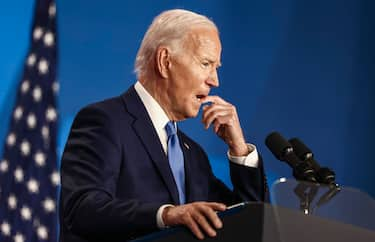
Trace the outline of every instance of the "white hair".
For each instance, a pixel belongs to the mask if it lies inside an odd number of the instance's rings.
[[[154,70],[154,61],[155,54],[159,46],[164,45],[171,48],[172,52],[176,52],[182,49],[183,41],[188,32],[197,27],[203,27],[212,28],[218,31],[216,25],[209,19],[205,16],[187,10],[179,9],[174,9],[163,12],[155,18],[145,34],[135,60],[135,72],[138,78],[141,76],[145,76],[150,70]]]

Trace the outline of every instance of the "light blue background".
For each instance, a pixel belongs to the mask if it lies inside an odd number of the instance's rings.
[[[134,81],[133,61],[144,33],[154,16],[163,10],[174,8],[186,8],[209,16],[216,22],[220,30],[223,47],[222,59],[223,65],[219,72],[221,86],[212,92],[221,96],[236,105],[247,140],[256,144],[264,159],[266,168],[271,181],[280,176],[291,177],[291,171],[286,165],[276,160],[264,145],[264,139],[270,131],[278,130],[288,138],[298,136],[315,151],[315,156],[322,164],[335,170],[339,184],[356,187],[375,197],[375,185],[373,149],[374,126],[375,38],[375,2],[370,0],[317,0],[313,1],[291,0],[278,1],[264,0],[255,1],[181,0],[140,0],[134,1],[112,0],[103,1],[83,0],[57,0],[59,54],[58,75],[61,88],[59,99],[60,123],[58,150],[62,151],[73,117],[80,108],[86,104],[123,93]],[[6,134],[17,86],[19,81],[28,47],[34,0],[14,0],[0,2],[0,141],[4,140]],[[225,158],[226,146],[210,131],[205,131],[197,119],[184,122],[180,127],[204,146],[210,157],[216,173],[228,183],[228,172]]]

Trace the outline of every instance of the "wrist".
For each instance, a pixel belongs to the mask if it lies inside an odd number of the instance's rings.
[[[163,215],[166,208],[169,208],[175,206],[171,204],[165,204],[160,207],[159,208],[156,215],[157,227],[160,229],[164,229],[169,227],[164,223],[164,220]]]
[[[170,225],[168,221],[168,214],[169,210],[173,207],[171,206],[167,206],[169,207],[165,207],[162,214],[162,220],[164,224],[164,226],[169,227]]]
[[[250,148],[244,141],[243,144],[235,146],[231,146],[229,147],[229,151],[230,155],[235,156],[246,156],[251,153],[251,148]]]

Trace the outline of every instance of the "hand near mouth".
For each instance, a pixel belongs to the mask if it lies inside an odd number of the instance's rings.
[[[206,103],[210,102],[210,104],[203,106],[202,122],[207,130],[212,123],[214,132],[229,146],[229,151],[231,155],[236,156],[245,156],[249,154],[249,149],[245,141],[240,123],[237,112],[235,106],[227,102],[218,96],[207,96],[201,99],[202,103]]]

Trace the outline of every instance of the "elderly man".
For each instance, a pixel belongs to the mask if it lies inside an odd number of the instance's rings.
[[[135,65],[138,81],[122,95],[90,105],[81,110],[75,119],[63,154],[61,172],[62,184],[60,210],[61,233],[59,241],[123,241],[170,226],[183,225],[188,227],[196,237],[202,239],[206,236],[216,236],[216,230],[224,226],[216,212],[225,210],[227,206],[243,201],[267,201],[267,190],[262,163],[254,145],[245,142],[235,107],[220,97],[209,95],[211,88],[219,86],[217,69],[220,65],[221,45],[217,28],[214,23],[204,16],[185,10],[171,10],[162,13],[155,18],[145,35],[137,56]],[[228,188],[214,176],[206,154],[200,146],[176,127],[178,121],[196,117],[201,106],[206,103],[203,107],[202,122],[206,130],[212,125],[214,131],[228,146],[227,155],[229,159],[233,191]]]

